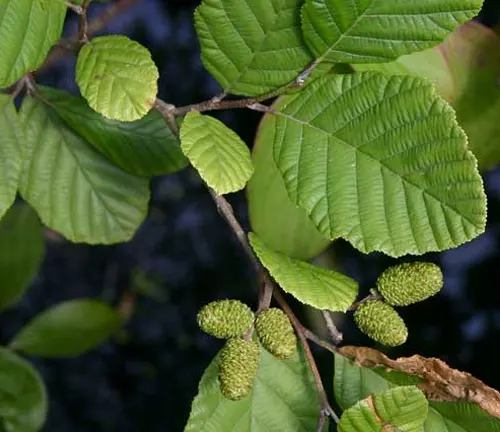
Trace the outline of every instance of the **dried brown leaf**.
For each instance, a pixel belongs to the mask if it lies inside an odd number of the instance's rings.
[[[476,403],[484,410],[496,418],[500,418],[500,392],[488,386],[468,373],[451,368],[442,360],[435,358],[426,358],[419,355],[393,360],[377,350],[365,347],[346,346],[339,349],[339,353],[352,361],[356,364],[368,368],[384,368],[390,371],[396,371],[421,378],[423,381],[417,385],[426,395],[429,400],[442,401],[462,401]]]

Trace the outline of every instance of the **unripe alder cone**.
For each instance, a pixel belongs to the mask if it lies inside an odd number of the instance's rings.
[[[248,306],[237,300],[222,300],[212,302],[204,306],[197,315],[197,321],[200,328],[205,332],[217,338],[226,339],[233,337],[240,336],[247,332],[252,326],[254,318],[254,314]]]
[[[297,349],[297,339],[290,320],[282,310],[277,308],[270,308],[258,314],[255,321],[255,327],[258,337],[264,348],[277,358],[281,360],[285,360],[293,357]]]
[[[435,264],[427,262],[417,262],[415,263],[405,263],[391,267],[384,271],[379,277],[377,281],[377,289],[387,303],[394,306],[405,306],[422,301],[438,293],[443,286],[443,275],[440,268]]]
[[[403,320],[393,307],[380,300],[372,300],[361,304],[355,312],[354,317],[355,323],[362,332],[371,338],[380,343],[387,346],[397,346],[402,344],[407,340],[408,334],[407,328]]]
[[[257,342],[253,341],[249,341],[239,338],[231,338],[226,343],[221,351],[219,367],[219,379],[220,389],[224,397],[233,400],[238,400],[248,395],[252,388],[254,380],[258,370],[260,355],[260,348]]]

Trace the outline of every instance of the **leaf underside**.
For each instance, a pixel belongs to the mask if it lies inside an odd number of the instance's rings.
[[[24,166],[19,190],[24,199],[32,205],[45,225],[57,231],[73,242],[79,242],[108,244],[127,241],[132,237],[147,213],[149,194],[148,179],[137,177],[123,171],[97,152],[86,142],[69,129],[52,109],[31,98],[25,98],[20,115],[27,132],[27,138],[24,147]]]
[[[91,109],[83,98],[74,97],[65,92],[45,87],[42,90],[44,101],[54,108],[68,126],[94,146],[111,161],[132,174],[146,176],[169,174],[184,168],[188,165],[188,161],[181,151],[178,138],[174,136],[159,113],[155,110],[150,111],[144,118],[133,122],[122,122],[108,119]]]
[[[280,112],[268,126],[274,129],[274,157],[292,201],[304,208],[320,232],[328,238],[343,237],[363,252],[380,251],[392,256],[397,256],[449,249],[474,238],[484,231],[486,215],[486,198],[475,158],[467,148],[466,136],[456,122],[454,112],[427,81],[410,77],[387,77],[374,72],[320,78],[297,95],[291,96]]]

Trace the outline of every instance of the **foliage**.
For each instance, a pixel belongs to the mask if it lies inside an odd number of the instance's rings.
[[[131,240],[148,212],[150,177],[175,173],[192,164],[257,271],[260,287],[256,316],[249,310],[239,314],[217,302],[216,327],[207,327],[204,313],[200,313],[202,328],[221,337],[233,337],[204,373],[185,431],[322,431],[332,420],[340,431],[500,431],[500,394],[472,377],[423,357],[393,360],[354,349],[357,364],[350,361],[348,349],[336,347],[304,327],[281,293],[281,289],[307,306],[322,311],[333,343],[342,342],[329,312],[354,312],[354,319],[363,331],[388,346],[403,343],[407,336],[406,324],[388,304],[405,305],[428,297],[441,289],[441,271],[431,264],[417,264],[419,278],[389,269],[390,282],[399,284],[391,301],[386,285],[357,302],[358,283],[340,271],[306,262],[341,237],[363,253],[379,251],[393,257],[444,251],[477,238],[486,227],[486,198],[480,171],[500,161],[498,150],[486,144],[496,129],[496,117],[475,96],[489,93],[497,64],[478,72],[471,55],[491,42],[475,24],[465,24],[479,12],[483,0],[350,0],[202,0],[194,15],[203,64],[222,87],[223,93],[203,102],[179,108],[157,98],[159,72],[148,49],[122,35],[90,36],[87,13],[92,0],[68,2],[59,0],[0,0],[0,105],[0,308],[9,307],[21,298],[37,271],[43,255],[43,229],[56,231],[72,243],[113,244]],[[0,425],[9,432],[41,430],[47,410],[45,389],[35,370],[15,352],[48,357],[75,356],[94,348],[118,331],[130,314],[126,302],[116,307],[94,299],[70,299],[33,317],[0,352]],[[77,38],[69,45],[77,56],[75,74],[81,97],[37,85],[34,72],[50,63],[49,50],[59,40],[68,7],[80,15]],[[244,141],[225,124],[204,112],[232,108],[252,109],[264,114],[256,138],[253,157]],[[334,396],[343,412],[339,419],[331,406],[308,339],[335,353]],[[224,195],[247,187],[252,232],[247,236]],[[464,58],[441,56],[452,44],[465,48]],[[273,294],[282,309],[269,309]],[[13,99],[24,93],[19,113]],[[470,29],[475,35],[464,42],[461,35]],[[441,372],[423,367],[438,364]],[[25,203],[15,204],[18,191]]]

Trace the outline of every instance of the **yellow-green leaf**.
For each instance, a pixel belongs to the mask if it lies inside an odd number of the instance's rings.
[[[251,245],[259,259],[278,283],[283,290],[291,294],[300,301],[317,308],[344,312],[353,304],[358,292],[358,285],[356,281],[338,272],[313,265],[287,256],[272,250],[254,233],[250,233],[249,238]]]
[[[148,50],[138,43],[124,36],[104,36],[95,38],[80,49],[76,67],[76,80],[82,94],[92,108],[99,113],[110,119],[124,121],[133,121],[142,118],[151,110],[156,98],[159,74]]]
[[[240,139],[238,135],[218,120],[212,117],[203,115],[198,112],[190,112],[186,116],[182,124],[180,132],[182,150],[207,184],[219,194],[224,194],[237,191],[244,188],[253,172],[253,168],[250,151],[244,142]]]

